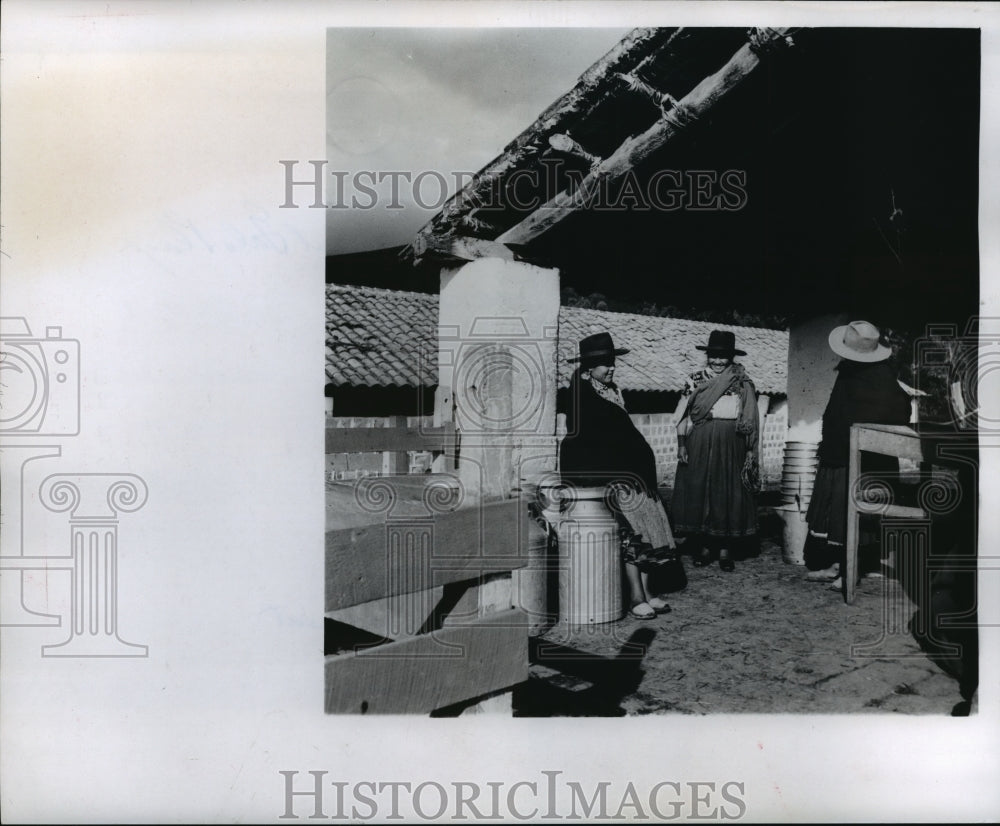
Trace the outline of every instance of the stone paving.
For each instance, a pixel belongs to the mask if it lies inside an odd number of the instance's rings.
[[[604,626],[570,629],[557,624],[532,641],[532,679],[515,692],[515,713],[520,716],[750,713],[893,713],[949,715],[961,700],[957,682],[922,652],[907,628],[915,607],[892,577],[864,578],[852,606],[825,585],[805,581],[805,567],[784,563],[771,521],[761,520],[771,526],[771,538],[762,538],[759,555],[738,562],[735,573],[721,572],[717,565],[696,569],[685,556],[689,584],[686,589],[668,596],[673,612],[645,622],[627,617]]]

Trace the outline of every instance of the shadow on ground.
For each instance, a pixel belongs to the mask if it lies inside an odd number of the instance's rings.
[[[616,655],[607,657],[559,644],[538,639],[530,640],[530,658],[536,675],[546,674],[549,679],[532,679],[514,688],[514,702],[515,716],[623,716],[628,712],[622,705],[622,700],[636,692],[644,676],[643,661],[656,632],[653,628],[643,627],[633,631]]]
[[[645,622],[628,617],[601,626],[571,627],[555,623],[532,641],[529,680],[514,690],[514,716],[611,716],[665,713],[791,713],[834,714],[851,713],[962,714],[974,709],[974,637],[965,629],[942,630],[942,612],[958,613],[968,594],[969,577],[954,588],[955,572],[938,575],[923,593],[910,593],[892,576],[863,578],[853,605],[846,604],[841,593],[805,580],[805,568],[782,561],[780,519],[772,509],[762,508],[760,541],[738,550],[735,572],[722,572],[716,564],[696,569],[686,557],[688,587],[668,597],[674,611]],[[963,659],[934,648],[933,641],[955,642],[955,634],[965,634]],[[931,640],[920,638],[917,629],[936,628]]]

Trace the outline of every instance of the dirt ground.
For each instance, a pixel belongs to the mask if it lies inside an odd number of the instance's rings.
[[[774,511],[777,495],[761,498],[759,544],[727,574],[714,565],[696,569],[685,555],[688,587],[667,596],[673,611],[645,622],[626,616],[618,622],[572,629],[557,623],[530,640],[530,679],[513,690],[515,716],[615,716],[660,713],[888,713],[929,714],[976,713],[975,701],[963,704],[958,682],[920,649],[908,627],[916,607],[893,576],[862,579],[853,605],[823,584],[806,582],[804,566],[786,564],[782,558],[782,523]],[[327,484],[328,529],[355,526],[373,521],[372,515],[358,509],[351,484]]]
[[[734,573],[722,572],[716,564],[696,569],[685,556],[688,587],[667,597],[673,612],[643,622],[627,616],[618,622],[581,629],[555,625],[532,641],[531,679],[514,691],[516,716],[750,713],[893,713],[946,715],[969,712],[969,704],[962,705],[958,682],[922,652],[907,627],[916,607],[893,577],[863,578],[853,604],[846,604],[841,593],[805,580],[806,568],[782,561],[780,522],[771,510],[762,508],[760,553],[737,562]]]

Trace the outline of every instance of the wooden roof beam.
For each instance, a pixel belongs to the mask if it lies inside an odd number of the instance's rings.
[[[548,146],[547,139],[549,133],[563,131],[565,123],[588,115],[606,95],[608,90],[619,83],[615,74],[632,72],[664,45],[669,43],[683,29],[637,28],[632,31],[604,56],[583,73],[574,87],[544,110],[537,119],[505,148],[502,154],[485,166],[470,183],[445,203],[440,213],[418,231],[417,239],[438,234],[446,234],[482,193],[487,193],[494,180],[516,168],[528,155],[542,151]],[[419,240],[401,251],[401,258],[418,257]]]
[[[573,191],[565,190],[537,209],[522,221],[499,236],[496,240],[502,243],[525,244],[538,237],[589,201],[597,192],[602,183],[621,179],[632,169],[645,160],[672,138],[706,113],[722,98],[739,85],[761,63],[758,54],[783,45],[791,45],[790,28],[751,30],[747,44],[740,48],[720,70],[706,78],[665,113],[663,117],[644,133],[627,139],[605,160],[594,168]]]
[[[462,264],[479,258],[492,257],[512,261],[517,259],[513,251],[504,244],[489,240],[459,235],[453,232],[436,235],[418,236],[412,244],[415,258],[427,261],[433,261],[445,265]]]

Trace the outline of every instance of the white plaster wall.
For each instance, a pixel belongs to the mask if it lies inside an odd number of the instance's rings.
[[[452,416],[461,435],[459,473],[469,496],[480,490],[485,497],[508,497],[523,478],[534,479],[555,468],[556,370],[559,293],[559,271],[495,258],[485,258],[442,272],[439,308],[439,388],[436,415],[442,421]]]
[[[840,359],[830,348],[828,342],[829,333],[835,327],[850,321],[845,314],[827,314],[808,319],[792,326],[789,333],[788,378],[787,384],[788,400],[788,440],[818,443],[821,439],[821,419],[836,377],[835,368]]]

